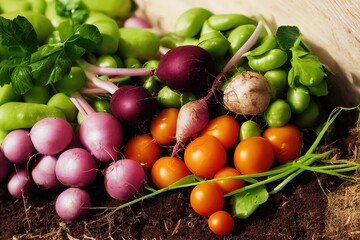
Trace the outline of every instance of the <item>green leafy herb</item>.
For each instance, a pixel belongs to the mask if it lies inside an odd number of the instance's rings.
[[[56,7],[56,13],[60,16],[71,19],[74,23],[80,24],[83,23],[88,16],[89,12],[89,10],[86,6],[82,1],[83,0],[56,0],[55,9]]]
[[[291,49],[291,47],[293,47],[296,41],[300,36],[301,34],[299,28],[295,26],[279,26],[276,32],[276,39],[280,48],[281,49],[285,51]]]
[[[37,39],[35,30],[31,24],[26,18],[20,16],[12,20],[10,20],[0,17],[0,43],[2,50],[10,55],[0,62],[0,86],[11,83],[14,87],[16,94],[24,94],[35,85],[45,85],[57,82],[70,72],[73,62],[81,57],[87,52],[91,52],[97,49],[102,41],[102,36],[96,26],[87,24],[79,24],[72,21],[66,21],[68,25],[63,25],[64,30],[67,26],[69,30],[61,36],[62,42],[45,44],[39,47],[37,43],[34,39]]]
[[[269,197],[269,194],[266,189],[265,186],[261,185],[261,186],[241,192],[235,195],[231,198],[230,203],[232,207],[232,215],[237,217],[241,219],[245,219],[249,217],[259,206],[267,201]]]

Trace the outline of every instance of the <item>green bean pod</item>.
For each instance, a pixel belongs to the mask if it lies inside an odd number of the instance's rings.
[[[110,17],[112,18],[125,19],[130,16],[132,5],[132,1],[130,0],[106,0],[106,2],[95,0],[83,0],[84,4],[92,11],[99,11],[104,13]]]
[[[323,79],[318,85],[312,86],[308,86],[308,88],[310,92],[311,95],[318,96],[324,96],[328,95],[328,87],[327,83],[325,79]]]
[[[227,39],[221,32],[217,31],[215,32],[210,32],[201,36],[199,39],[199,46],[203,48],[209,52],[212,56],[215,59],[219,59],[224,58],[224,57],[228,50],[230,46],[230,42]]]
[[[307,108],[300,114],[294,115],[293,114],[292,121],[298,128],[305,129],[309,128],[314,127],[318,120],[320,115],[320,107],[318,103],[313,99],[311,98]]]
[[[8,102],[0,106],[0,129],[7,131],[11,131],[17,129],[25,128],[30,128],[38,121],[44,118],[49,117],[56,117],[66,119],[65,113],[59,109],[55,107],[50,106],[43,104],[34,103],[16,102]]]
[[[175,24],[175,28],[174,32],[179,35],[183,37],[193,37],[199,34],[205,21],[210,17],[210,16],[214,14],[208,10],[204,8],[191,8],[180,15],[177,19]]]
[[[277,99],[269,105],[267,109],[264,114],[265,122],[271,127],[279,127],[283,126],[287,123],[288,123],[291,118],[292,114],[291,109],[289,105],[285,100],[281,99]]]
[[[259,46],[258,46],[252,50],[247,52],[242,56],[252,56],[252,57],[261,55],[271,50],[272,49],[278,48],[278,43],[277,45],[276,37],[273,35],[266,35],[262,40],[262,41]]]
[[[303,112],[308,106],[310,102],[310,94],[308,89],[304,86],[299,86],[297,87],[292,87],[288,89],[287,94],[287,101],[291,107],[292,113],[297,114],[299,114]]]
[[[6,85],[0,86],[0,105],[1,105],[7,102],[16,101],[21,101],[21,95],[16,94],[12,86],[13,85],[8,84],[4,84]]]
[[[270,84],[270,85],[272,92],[272,100],[274,100],[278,98],[282,98],[288,85],[287,78],[287,71],[283,69],[274,69],[264,73],[264,77],[267,79]]]
[[[213,29],[220,31],[226,31],[237,27],[241,25],[250,24],[256,25],[258,23],[253,19],[248,17],[242,14],[238,14],[234,13],[236,14],[216,14],[209,17],[208,21],[208,25]]]
[[[256,27],[255,25],[251,24],[246,24],[238,27],[231,31],[228,37],[228,41],[230,42],[230,51],[232,55],[236,53],[245,42],[247,41],[254,31]]]
[[[288,59],[288,54],[284,51],[280,49],[271,49],[271,50],[261,55],[252,57],[253,56],[248,56],[248,63],[251,68],[256,71],[260,72],[264,72],[278,68],[279,68],[285,64]]]

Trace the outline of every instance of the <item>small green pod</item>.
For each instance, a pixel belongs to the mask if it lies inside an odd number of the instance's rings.
[[[270,85],[272,92],[272,100],[274,100],[278,98],[282,98],[285,93],[285,91],[287,87],[288,82],[287,81],[287,73],[285,70],[281,69],[274,69],[264,73],[264,76],[268,81]]]
[[[252,57],[261,55],[271,50],[272,49],[278,48],[278,43],[277,45],[276,37],[273,35],[266,35],[262,40],[259,46],[258,46],[252,50],[249,51],[244,54],[243,56],[252,56]]]
[[[108,54],[115,53],[118,48],[120,36],[119,33],[119,28],[115,20],[103,14],[103,18],[96,19],[99,17],[95,16],[91,19],[91,14],[90,16],[86,21],[85,23],[91,24],[97,27],[102,36],[103,39],[100,46],[96,51],[97,53],[102,54]]]
[[[324,77],[324,79],[317,85],[313,86],[308,86],[308,88],[310,92],[311,95],[318,96],[324,96],[328,95],[328,86],[327,82]]]
[[[204,8],[191,8],[180,15],[177,19],[175,23],[174,32],[180,36],[185,37],[193,37],[199,34],[205,21],[213,14],[212,12]]]
[[[311,99],[308,106],[301,114],[293,115],[292,120],[293,123],[298,127],[302,129],[307,129],[313,127],[314,127],[318,120],[320,115],[320,108],[318,103],[313,99]]]
[[[217,31],[218,32],[210,32],[201,36],[199,39],[199,46],[203,48],[209,52],[212,56],[215,59],[219,59],[224,58],[224,57],[228,50],[230,46],[230,42],[227,39],[222,33]]]
[[[49,106],[45,104],[32,103],[18,102],[9,102],[0,106],[0,129],[8,131],[12,131],[12,130],[24,128],[25,129],[30,128],[38,121],[44,118],[49,117],[57,117],[61,118],[66,119],[65,114],[59,109],[55,107]]]
[[[213,32],[214,32],[218,31],[210,27],[209,22],[208,24],[208,20],[206,20],[203,24],[203,25],[200,32],[200,36],[201,36],[208,33]]]
[[[285,64],[288,59],[288,54],[284,51],[280,49],[271,49],[271,50],[261,55],[255,56],[254,57],[250,56],[247,57],[249,66],[255,71],[264,72],[278,68],[279,68]]]
[[[162,85],[160,81],[154,76],[150,76],[144,81],[143,86],[145,88],[150,92],[152,96],[156,96],[161,89]]]
[[[97,66],[109,68],[120,68],[124,67],[124,64],[122,60],[118,55],[114,54],[105,54],[101,55],[97,58],[95,63]]]
[[[255,136],[261,136],[262,131],[259,124],[251,120],[248,120],[241,124],[240,129],[239,140],[241,141],[248,138]]]
[[[288,123],[291,118],[292,114],[290,106],[285,100],[281,99],[277,99],[269,105],[267,109],[264,114],[265,122],[271,127],[279,127],[283,126],[287,123]]]
[[[178,109],[186,103],[190,101],[196,100],[195,94],[191,93],[181,93],[174,91],[167,86],[164,86],[159,92],[157,96],[157,100],[159,104],[163,107],[171,107],[178,108]]]
[[[236,53],[241,47],[250,37],[255,30],[256,26],[252,24],[246,24],[238,27],[231,31],[228,37],[228,41],[230,42],[230,52],[232,55]]]
[[[91,105],[96,112],[102,112],[111,113],[110,105],[110,101],[106,99],[99,99],[97,98],[92,101]]]
[[[7,102],[16,101],[21,101],[21,95],[16,94],[12,86],[13,85],[8,84],[4,84],[6,85],[0,86],[0,105],[1,105]]]
[[[160,46],[160,38],[154,33],[146,29],[132,28],[121,28],[118,30],[120,33],[120,37],[119,41],[118,54],[122,59],[131,57],[139,59],[140,61],[144,61],[152,59],[158,51]]]
[[[85,84],[86,80],[86,77],[84,72],[81,68],[77,66],[73,66],[71,69],[70,73],[63,78],[63,79],[59,81],[54,83],[53,85],[57,92],[61,92],[66,94],[70,94],[76,92],[82,88]]]
[[[308,106],[310,102],[310,94],[308,89],[304,86],[300,86],[298,87],[293,87],[288,89],[287,94],[287,101],[291,107],[292,113],[297,114],[299,114],[303,112]]]
[[[61,110],[62,110],[65,115],[67,120],[70,122],[75,122],[77,115],[78,110],[76,107],[67,95],[63,93],[56,93],[50,98],[47,104],[49,106],[55,107]]]
[[[23,95],[23,98],[24,102],[35,103],[46,104],[53,94],[53,93],[49,85],[44,86],[42,85],[36,85],[38,86],[34,86],[28,91]]]
[[[220,31],[226,31],[237,27],[241,25],[247,24],[251,24],[256,25],[257,23],[255,20],[242,14],[238,14],[234,13],[236,14],[215,14],[209,17],[208,21],[208,25],[213,29]]]
[[[11,0],[7,1],[1,0],[0,3],[0,7],[1,11],[5,13],[9,12],[22,11],[30,11],[31,9],[31,2],[27,0],[21,0],[13,1],[15,0],[9,1]]]
[[[125,19],[130,16],[132,7],[132,1],[130,0],[106,0],[106,2],[95,0],[83,0],[84,4],[92,11],[98,11],[103,13],[107,15],[112,18],[123,19]]]

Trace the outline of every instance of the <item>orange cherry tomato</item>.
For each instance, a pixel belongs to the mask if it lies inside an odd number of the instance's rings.
[[[303,144],[303,140],[301,132],[295,125],[287,124],[281,127],[269,127],[264,131],[263,136],[265,138],[270,142],[273,147],[275,156],[275,160],[280,163],[285,163],[293,160],[298,158],[301,154]]]
[[[141,134],[143,135],[138,135],[130,139],[126,144],[124,150],[124,154],[125,158],[134,160],[140,163],[143,167],[145,171],[149,171],[155,162],[160,156],[160,148],[156,141],[150,136],[147,134]]]
[[[150,176],[152,181],[157,187],[162,188],[166,187],[174,183],[182,178],[187,176],[191,174],[191,173],[182,160],[176,157],[164,156],[166,157],[162,157],[155,162],[151,170]]]
[[[205,178],[213,178],[214,174],[219,170],[225,166],[226,162],[226,151],[220,141],[216,138],[210,135],[204,135],[197,138],[190,143],[186,148],[184,154],[184,160],[186,165],[192,173],[200,177]]]
[[[234,117],[227,115],[222,115],[213,119],[207,124],[203,130],[202,130],[200,135],[211,135],[217,138],[223,145],[226,150],[227,150],[233,147],[236,143],[238,139],[239,135],[239,131],[240,127],[239,124]]]
[[[208,225],[211,231],[215,234],[219,236],[229,235],[232,231],[233,231],[235,222],[233,217],[227,211],[221,210],[222,211],[213,212],[215,213],[211,214],[208,220]]]
[[[222,188],[224,194],[226,194],[242,187],[245,185],[245,181],[241,179],[231,179],[227,180],[221,180],[214,182]],[[225,167],[221,169],[214,175],[214,179],[218,178],[234,176],[237,176],[241,175],[239,171],[236,169],[232,167]]]
[[[274,161],[274,151],[270,143],[267,139],[258,136],[254,136],[243,140],[239,143],[235,149],[234,153],[234,157],[233,159],[235,167],[241,174],[251,174],[263,172],[269,170],[272,165]]]
[[[161,110],[158,115],[155,116],[151,122],[150,127],[150,132],[154,139],[161,145],[168,145],[174,141],[175,139],[176,129],[177,119],[179,111],[177,108],[168,108]]]
[[[221,188],[217,184],[213,183],[200,183],[199,185],[195,186],[191,192],[190,197],[190,204],[193,210],[197,213],[203,216],[209,216],[215,212],[221,210],[223,207],[225,202],[225,198]]]

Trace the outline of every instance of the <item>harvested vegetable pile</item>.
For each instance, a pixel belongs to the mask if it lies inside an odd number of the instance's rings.
[[[345,181],[351,187],[357,187],[356,173],[360,166],[357,153],[359,129],[348,132],[347,126],[354,126],[359,107],[328,106],[325,99],[331,95],[326,77],[332,72],[308,47],[299,28],[295,26],[279,26],[273,33],[262,16],[257,19],[237,13],[231,14],[214,13],[204,8],[191,8],[178,18],[173,32],[159,34],[144,18],[132,16],[131,0],[112,1],[113,6],[96,6],[87,1],[56,0],[16,3],[1,2],[0,29],[0,197],[1,227],[3,239],[50,239],[77,238],[88,239],[213,238],[223,236],[248,239],[262,235],[264,239],[285,239],[330,237],[339,231],[328,219],[337,219],[338,213],[326,211],[328,191],[330,209],[336,210],[338,205],[332,196]],[[347,137],[353,140],[355,135],[355,144],[349,144]],[[271,231],[262,230],[265,223]],[[122,11],[113,12],[121,6]]]

